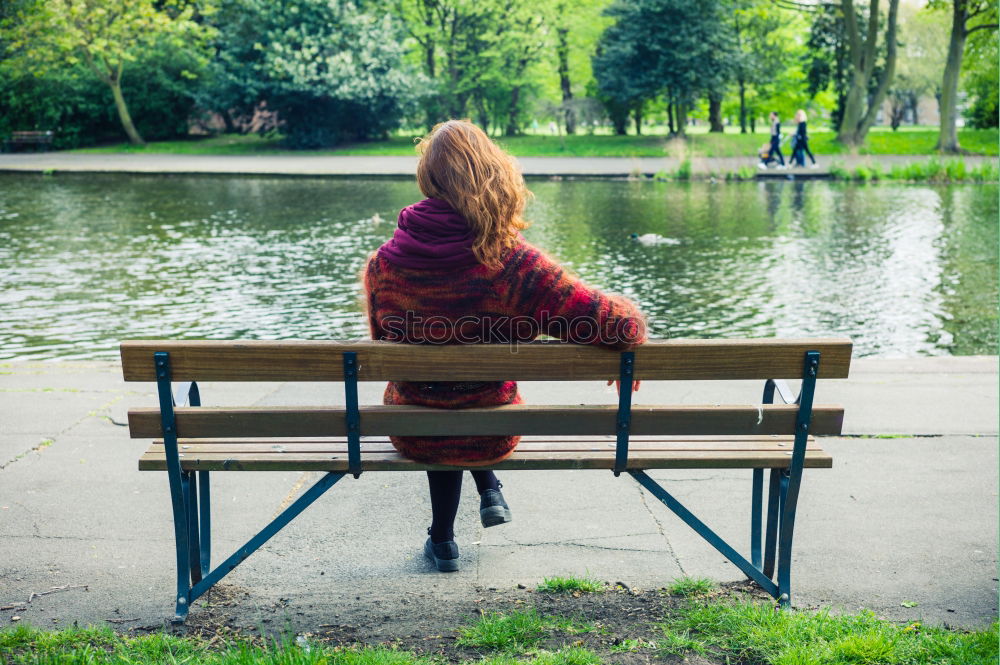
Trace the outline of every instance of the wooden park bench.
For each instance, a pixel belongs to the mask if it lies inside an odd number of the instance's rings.
[[[33,147],[35,150],[51,148],[54,136],[53,131],[13,131],[10,137],[4,140],[4,150],[11,152],[18,148],[29,146]]]
[[[139,462],[139,470],[167,471],[172,501],[178,572],[175,621],[183,621],[193,602],[347,474],[449,468],[413,462],[398,455],[386,438],[390,435],[524,435],[514,454],[493,468],[507,470],[601,469],[630,475],[784,606],[790,604],[790,566],[793,529],[803,468],[830,468],[833,461],[811,435],[840,435],[844,410],[839,406],[813,406],[816,378],[847,378],[853,345],[847,339],[657,340],[626,353],[546,341],[517,345],[417,346],[378,342],[296,341],[126,341],[120,346],[125,381],[157,382],[160,407],[131,409],[128,416],[131,438],[156,438]],[[618,405],[570,406],[516,405],[458,410],[358,404],[358,381],[601,381],[618,377],[622,384]],[[326,471],[322,478],[235,552],[212,569],[209,477],[213,471]],[[745,468],[751,472],[749,560],[736,551],[645,472],[649,469]],[[197,382],[306,381],[343,382],[344,407],[202,407]],[[632,380],[748,380],[765,380],[761,404],[631,406]],[[766,519],[763,513],[764,469],[770,469]],[[803,379],[796,398],[783,379]]]

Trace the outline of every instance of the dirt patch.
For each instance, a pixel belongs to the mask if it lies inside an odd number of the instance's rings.
[[[616,665],[638,665],[651,662],[673,662],[673,658],[663,659],[651,645],[663,636],[657,624],[687,599],[669,595],[663,589],[641,590],[618,584],[597,593],[545,593],[527,588],[500,589],[483,588],[464,594],[409,593],[394,599],[365,599],[352,597],[336,605],[335,614],[312,612],[312,605],[297,604],[284,598],[264,603],[254,600],[249,590],[233,585],[220,584],[194,606],[185,626],[170,626],[171,632],[199,637],[213,644],[237,637],[261,643],[278,636],[297,637],[331,646],[388,646],[453,663],[475,660],[494,654],[491,650],[458,646],[459,628],[470,625],[486,613],[535,610],[539,615],[565,618],[592,627],[585,631],[554,631],[538,647],[549,651],[574,646],[597,652],[605,663]],[[768,597],[749,582],[727,584],[710,594],[716,596]],[[699,662],[693,654],[676,660],[688,664]],[[160,630],[162,626],[147,626],[132,630]]]

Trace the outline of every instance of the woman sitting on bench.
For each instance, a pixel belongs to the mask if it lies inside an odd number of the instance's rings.
[[[513,158],[495,145],[483,131],[469,122],[452,120],[438,125],[420,142],[417,182],[426,199],[402,209],[394,235],[369,260],[363,277],[372,339],[415,344],[511,344],[533,340],[543,333],[571,343],[598,345],[621,351],[646,341],[645,321],[636,306],[626,299],[607,295],[586,285],[524,239],[520,231],[529,225],[521,216],[530,193]],[[470,408],[522,403],[515,381],[490,382],[389,382],[383,402],[441,408]],[[423,463],[462,466],[490,466],[511,455],[520,437],[508,436],[440,436],[436,437],[391,437],[394,447],[405,457]],[[442,571],[457,571],[459,554],[453,530],[461,493],[462,470],[428,471],[433,518],[423,552]],[[485,528],[511,521],[511,513],[492,470],[471,471],[480,495],[480,517]]]

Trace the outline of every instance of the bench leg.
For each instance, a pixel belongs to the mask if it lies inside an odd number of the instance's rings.
[[[753,469],[752,482],[751,525],[751,561],[755,568],[762,571],[761,546],[762,499],[763,487],[763,469]]]
[[[784,490],[787,484],[787,478],[781,469],[771,469],[769,485],[767,518],[764,559],[762,572],[770,579],[774,574],[779,518]]]
[[[209,471],[198,471],[199,518],[200,536],[200,573],[199,580],[209,572],[211,560],[211,519]]]
[[[190,578],[190,559],[188,515],[185,498],[186,490],[183,479],[183,473],[178,469],[176,473],[172,470],[168,470],[171,489],[171,494],[174,523],[176,557],[177,567],[177,587],[175,615],[172,621],[177,624],[184,621],[188,613],[191,587]]]
[[[778,561],[777,578],[779,590],[778,603],[784,608],[790,607],[791,600],[790,585],[790,573],[792,545],[799,487],[801,482],[801,468],[797,473],[785,471],[782,476],[781,509],[781,520],[778,538]]]
[[[188,544],[189,550],[188,557],[190,572],[190,583],[194,584],[200,581],[202,577],[200,562],[200,542],[198,477],[195,472],[187,471],[182,473],[182,484],[184,490],[187,513]]]

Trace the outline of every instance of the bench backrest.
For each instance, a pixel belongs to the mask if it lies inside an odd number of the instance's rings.
[[[125,381],[157,381],[159,369],[154,361],[154,353],[168,353],[168,381],[346,381],[348,407],[320,407],[176,408],[176,434],[184,438],[349,436],[350,386],[358,381],[481,381],[504,380],[543,381],[607,380],[619,377],[624,365],[620,352],[555,342],[508,345],[406,345],[382,342],[292,341],[143,341],[122,342],[121,353]],[[846,339],[750,339],[746,340],[675,340],[650,342],[636,349],[630,361],[634,380],[697,380],[798,379],[808,374],[806,353],[819,352],[815,378],[847,378],[853,345]],[[443,411],[421,407],[372,405],[361,407],[359,435],[620,435],[622,404],[586,406],[549,406],[523,405]],[[727,406],[627,406],[631,435],[753,435],[794,433],[799,409],[796,405],[741,405]],[[160,409],[131,409],[129,419],[132,438],[155,438],[163,433]],[[840,434],[844,410],[838,406],[812,407],[809,431],[813,434]],[[354,360],[345,377],[345,354]]]

